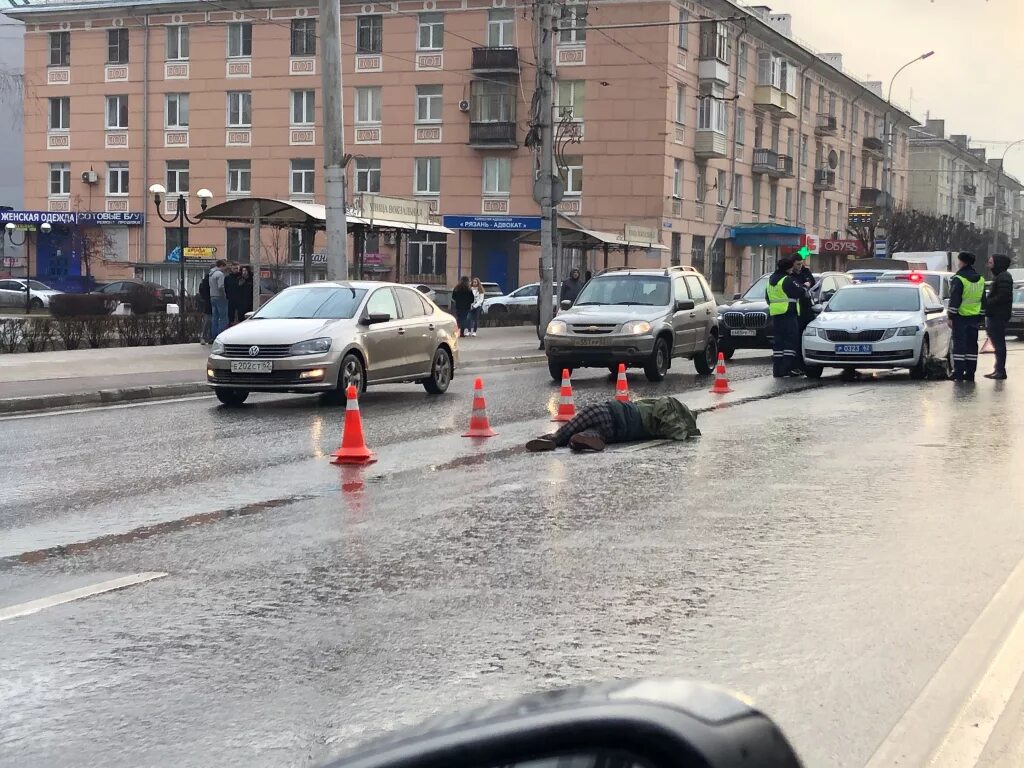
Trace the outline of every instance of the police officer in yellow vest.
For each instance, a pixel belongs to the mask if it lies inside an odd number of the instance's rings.
[[[974,268],[976,257],[973,253],[961,252],[958,257],[960,268],[952,279],[948,311],[948,321],[952,331],[953,381],[974,381],[977,365],[979,328],[984,317],[985,289],[984,279]]]
[[[792,277],[793,268],[801,260],[796,256],[788,256],[779,259],[776,271],[770,276],[766,290],[766,295],[773,328],[773,375],[778,378],[794,375],[801,375],[802,361],[798,360],[800,345],[800,327],[799,323],[800,301],[805,292]]]

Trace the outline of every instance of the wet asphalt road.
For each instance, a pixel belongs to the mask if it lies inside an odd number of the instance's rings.
[[[0,765],[309,765],[369,735],[441,711],[541,688],[619,677],[672,674],[704,679],[745,691],[778,718],[809,765],[861,766],[1024,553],[1024,523],[1013,502],[1024,488],[1023,386],[982,384],[971,390],[896,376],[822,387],[703,414],[700,441],[584,456],[527,454],[501,449],[479,454],[453,433],[465,427],[470,381],[461,379],[452,398],[429,399],[414,388],[382,388],[362,400],[368,435],[382,460],[367,471],[341,474],[322,457],[336,446],[341,414],[294,398],[258,398],[255,407],[230,413],[207,399],[0,421],[7,459],[0,473],[0,557],[83,541],[74,554],[0,566],[2,606],[127,574],[163,570],[168,578],[0,623]],[[542,368],[499,371],[486,377],[493,420],[509,444],[532,432],[557,395]],[[612,383],[594,371],[576,377],[577,403],[610,395]],[[633,377],[634,392],[673,392],[699,399],[689,376],[654,388]],[[736,388],[762,386],[763,363],[731,366]],[[965,438],[956,431],[954,418],[966,418],[977,428]],[[134,540],[96,540],[135,530]],[[139,526],[166,523],[149,537]],[[977,487],[993,489],[978,504]]]

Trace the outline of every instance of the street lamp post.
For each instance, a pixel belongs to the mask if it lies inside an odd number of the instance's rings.
[[[1020,144],[1024,143],[1024,139],[1020,139],[1009,144],[1004,151],[999,165],[997,168],[994,197],[994,215],[992,239],[992,246],[989,256],[994,255],[998,250],[999,246],[998,239],[1000,223],[999,217],[1001,196],[1000,191],[1001,178],[1006,156],[1010,149]]]
[[[166,194],[166,188],[159,184],[154,184],[148,190],[153,196],[158,216],[164,222],[169,224],[177,222],[178,228],[179,263],[179,339],[183,344],[186,340],[185,325],[185,302],[186,294],[185,289],[186,277],[184,245],[186,224],[198,225],[202,219],[189,217],[186,208],[186,198],[183,193],[179,193],[174,216],[166,217],[161,208],[162,199]],[[214,195],[206,188],[200,189],[197,193],[202,211],[206,210],[209,201]]]
[[[895,121],[890,128],[890,110],[892,99],[892,92],[895,79],[908,67],[915,63],[929,58],[934,55],[935,51],[930,51],[916,57],[899,68],[890,80],[886,102],[886,110],[884,114],[884,128],[883,132],[885,143],[883,178],[886,206],[891,208],[892,200],[892,158],[895,129]]]
[[[9,241],[14,245],[19,247],[25,246],[26,252],[25,303],[25,308],[26,314],[31,314],[31,255],[30,248],[31,244],[27,232],[20,243],[15,241],[14,234],[17,228],[13,222],[8,222],[5,228]],[[40,225],[40,232],[48,235],[52,228],[48,222],[45,222]]]

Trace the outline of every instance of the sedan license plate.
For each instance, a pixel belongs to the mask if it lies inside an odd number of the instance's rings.
[[[232,361],[230,369],[232,373],[271,373],[273,370],[273,361]]]
[[[756,336],[756,330],[730,330],[728,334],[732,336],[736,336],[751,337]]]
[[[835,348],[836,354],[846,354],[857,355],[872,354],[873,348],[871,344],[837,344]]]
[[[593,347],[600,346],[602,340],[598,338],[579,338],[575,340],[575,346],[580,347]]]

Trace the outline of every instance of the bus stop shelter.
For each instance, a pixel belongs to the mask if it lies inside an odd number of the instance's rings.
[[[624,266],[629,266],[629,250],[667,250],[666,246],[659,243],[638,242],[626,240],[623,236],[616,233],[585,228],[577,225],[560,214],[557,232],[558,241],[560,248],[573,248],[583,251],[588,264],[590,263],[589,254],[593,251],[600,251],[603,255],[603,268],[607,269],[609,265],[609,254],[611,250],[621,250],[624,255]],[[532,232],[520,238],[521,242],[538,245],[541,243],[540,232]]]

